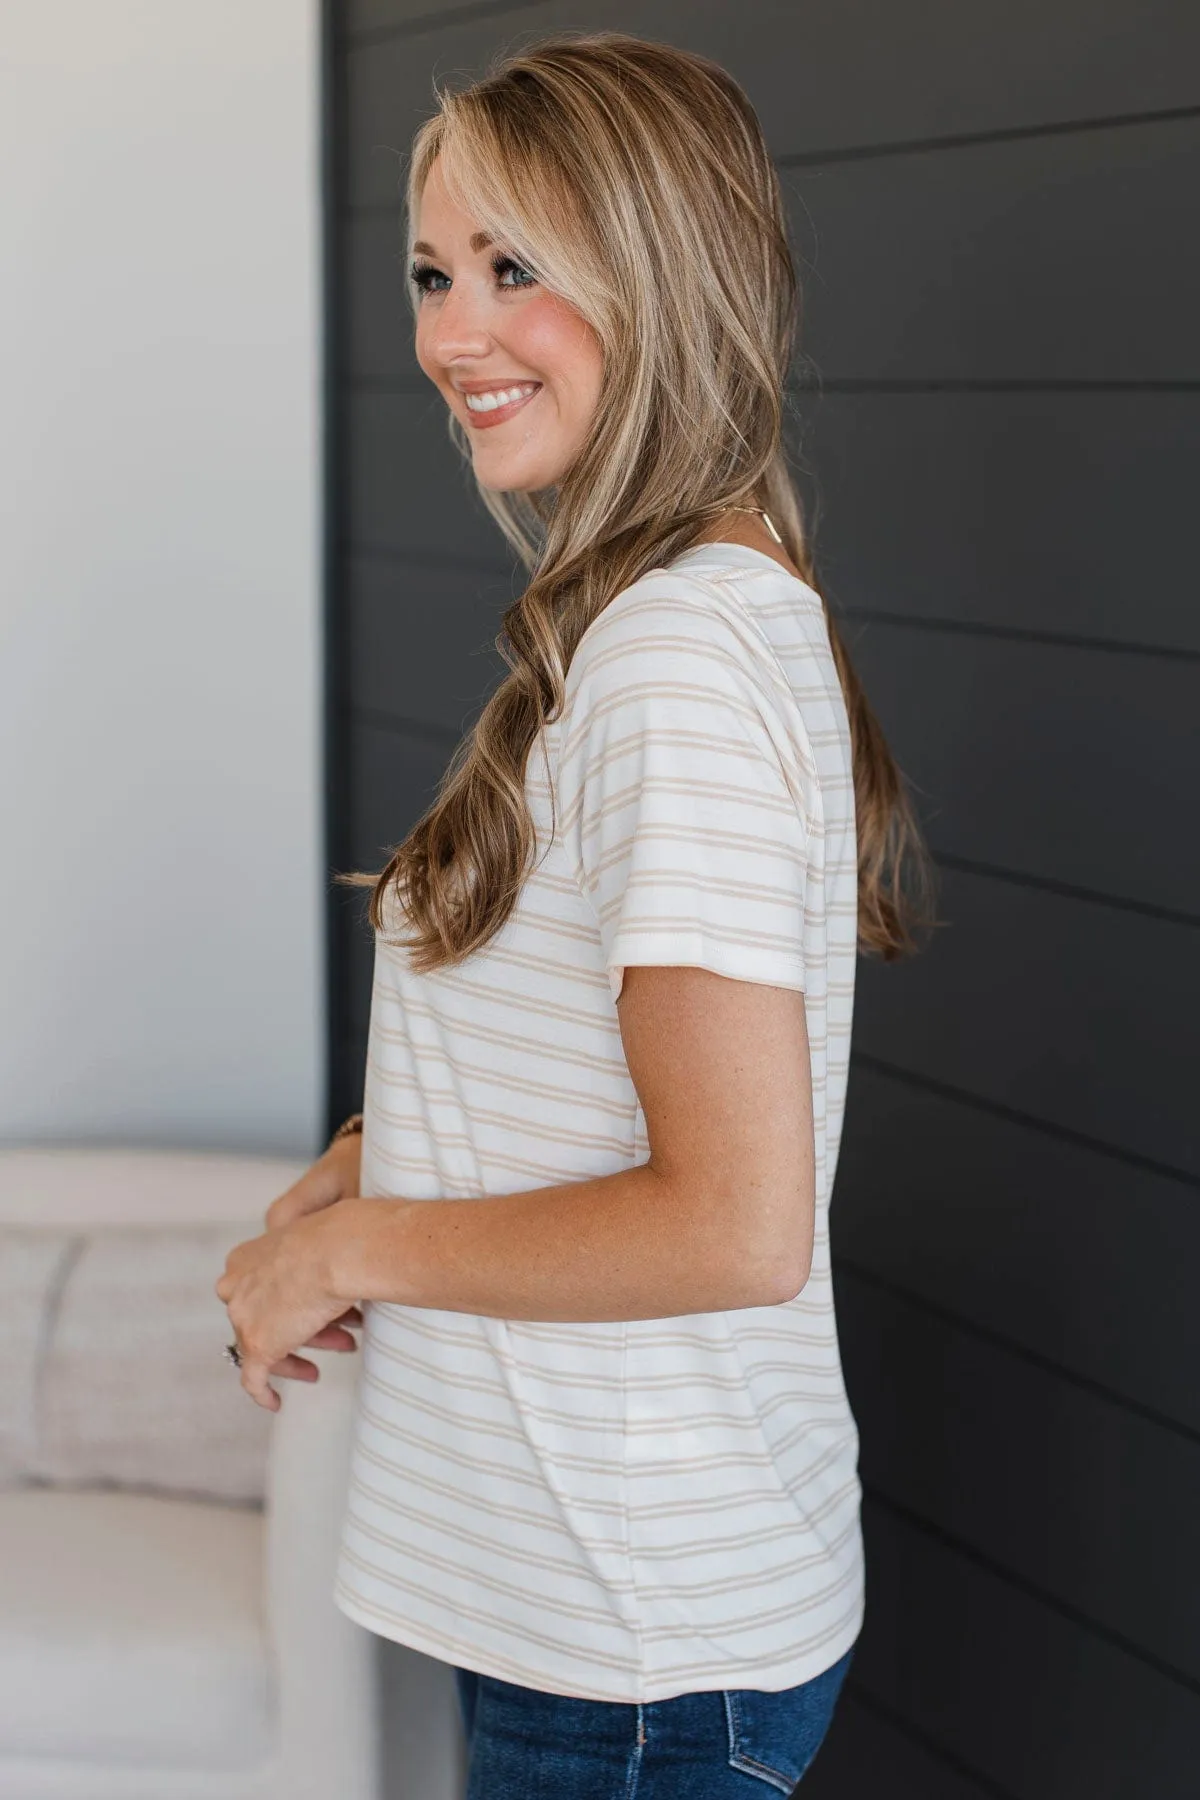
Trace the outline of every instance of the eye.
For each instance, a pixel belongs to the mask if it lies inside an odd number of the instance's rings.
[[[537,278],[527,269],[505,253],[497,253],[491,260],[491,267],[498,281],[509,291],[537,285]],[[446,291],[434,283],[448,281],[447,277],[434,264],[413,260],[410,271],[410,279],[422,296],[428,293]],[[512,283],[505,282],[500,279],[510,273],[517,277]]]
[[[434,280],[438,279],[445,280],[445,276],[432,264],[413,261],[410,272],[410,279],[421,294],[431,291]]]
[[[510,271],[529,279],[515,282],[513,286],[520,287],[536,285],[536,279],[529,270],[504,253],[498,253],[492,260],[492,269],[498,278]]]

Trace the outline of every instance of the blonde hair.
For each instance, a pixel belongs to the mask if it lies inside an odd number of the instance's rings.
[[[405,916],[410,966],[421,973],[461,961],[492,938],[513,910],[537,846],[523,785],[528,752],[563,704],[566,671],[582,634],[612,598],[643,574],[689,549],[724,506],[751,503],[768,511],[795,566],[820,593],[782,443],[785,386],[800,303],[777,175],[752,105],[730,73],[704,56],[616,31],[556,33],[496,58],[481,78],[458,93],[434,87],[439,109],[414,135],[407,185],[408,256],[422,190],[434,159],[456,203],[592,326],[601,345],[604,379],[588,441],[553,490],[479,493],[530,574],[526,590],[505,611],[496,644],[510,669],[451,758],[435,798],[380,873],[339,873],[340,883],[371,886],[370,922],[380,932],[389,888]],[[859,948],[888,960],[915,949],[931,868],[901,777],[825,603],[826,622],[852,734],[859,863]],[[470,463],[468,434],[451,413],[451,439]]]

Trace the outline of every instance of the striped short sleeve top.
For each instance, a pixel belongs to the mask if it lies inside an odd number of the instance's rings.
[[[516,906],[495,938],[455,968],[414,975],[393,918],[377,937],[363,1112],[362,1193],[428,1199],[490,1196],[600,1175],[648,1160],[646,1125],[624,1057],[615,1003],[627,964],[696,964],[731,978],[798,988],[805,993],[816,1134],[815,1240],[810,1279],[792,1301],[731,1311],[625,1322],[528,1322],[381,1302],[367,1307],[355,1440],[336,1591],[341,1609],[371,1629],[445,1661],[554,1694],[647,1703],[702,1689],[790,1687],[822,1673],[856,1641],[864,1608],[857,1432],[843,1384],[830,1279],[828,1209],[842,1123],[855,976],[857,863],[849,728],[819,596],[763,553],[721,542],[696,546],[622,590],[585,632],[569,665],[565,708],[530,751],[525,782],[539,849]]]

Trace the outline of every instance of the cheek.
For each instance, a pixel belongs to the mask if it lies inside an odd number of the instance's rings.
[[[600,348],[594,332],[577,313],[553,295],[538,295],[520,309],[520,318],[513,321],[518,335],[510,338],[510,345],[526,366],[537,371],[569,403],[580,406],[592,404],[599,387]]]

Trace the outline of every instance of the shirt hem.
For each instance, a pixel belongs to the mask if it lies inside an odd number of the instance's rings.
[[[340,1611],[363,1628],[442,1662],[510,1683],[568,1697],[622,1704],[650,1704],[688,1693],[754,1689],[776,1693],[814,1679],[840,1660],[860,1637],[865,1614],[864,1598],[843,1625],[826,1643],[799,1656],[778,1661],[766,1669],[735,1664],[684,1688],[669,1675],[606,1689],[596,1685],[563,1685],[561,1670],[541,1670],[491,1657],[474,1644],[462,1643],[447,1634],[431,1634],[408,1620],[384,1619],[362,1604],[339,1583],[332,1598]],[[557,1684],[546,1686],[547,1675]]]

